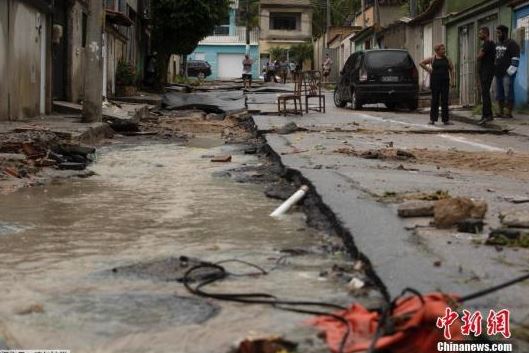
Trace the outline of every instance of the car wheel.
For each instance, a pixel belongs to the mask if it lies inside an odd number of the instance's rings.
[[[362,104],[358,99],[356,93],[357,92],[353,89],[351,93],[351,101],[352,109],[354,110],[358,110],[362,109]]]
[[[206,77],[204,72],[199,72],[197,76],[199,79],[204,79]]]
[[[345,107],[347,102],[343,100],[342,99],[340,92],[338,87],[336,87],[334,91],[334,102],[336,106],[341,108]]]
[[[392,102],[385,102],[385,105],[388,109],[393,110],[396,108],[397,104],[398,103]]]
[[[418,101],[416,100],[412,100],[407,103],[407,107],[408,107],[410,111],[414,111],[417,110],[418,106]]]

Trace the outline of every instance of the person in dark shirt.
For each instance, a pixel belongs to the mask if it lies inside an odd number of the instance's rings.
[[[434,56],[424,59],[419,65],[430,74],[430,86],[432,94],[430,116],[430,120],[429,124],[434,125],[438,119],[439,111],[439,102],[441,100],[442,120],[445,125],[453,125],[449,120],[449,91],[450,85],[455,88],[455,74],[454,67],[451,61],[446,55],[446,48],[444,44],[437,44],[434,48]]]
[[[503,25],[499,25],[497,28],[498,43],[496,45],[495,70],[495,75],[497,91],[497,98],[499,109],[499,113],[497,117],[504,118],[512,118],[512,110],[514,103],[514,82],[516,77],[517,69],[519,64],[520,48],[516,42],[508,38],[509,30],[507,26]],[[504,114],[504,109],[507,108],[507,114]]]
[[[496,46],[494,42],[490,40],[490,32],[488,27],[482,27],[479,31],[479,38],[483,43],[477,57],[479,64],[479,75],[481,92],[483,108],[482,113],[482,117],[478,124],[484,124],[489,121],[493,120],[490,92],[491,85],[494,77],[495,69],[494,62],[495,64]]]

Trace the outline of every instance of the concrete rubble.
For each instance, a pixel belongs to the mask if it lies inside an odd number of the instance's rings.
[[[440,200],[435,203],[434,210],[434,221],[436,226],[440,228],[449,228],[464,220],[469,218],[478,219],[483,219],[487,211],[487,204],[483,201],[475,201],[465,197],[456,197],[443,200]]]
[[[412,201],[408,201],[398,206],[398,215],[401,217],[429,217],[434,215],[434,211],[435,201],[428,201],[414,200]]]

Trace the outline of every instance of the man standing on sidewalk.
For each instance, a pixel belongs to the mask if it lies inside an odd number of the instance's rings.
[[[499,25],[497,28],[497,32],[498,42],[496,46],[495,71],[495,75],[497,92],[497,99],[499,107],[499,113],[497,117],[502,118],[512,118],[512,111],[514,103],[514,83],[516,76],[517,69],[519,64],[520,48],[516,42],[508,38],[509,30],[507,26],[503,25]],[[507,108],[507,114],[504,114],[504,109]]]
[[[245,55],[245,58],[244,58],[242,63],[243,67],[243,72],[242,77],[243,81],[244,89],[249,88],[251,88],[252,82],[252,68],[253,60],[248,56],[250,55]]]
[[[483,43],[480,51],[477,57],[479,64],[479,74],[482,102],[482,119],[478,122],[480,125],[493,120],[492,107],[490,92],[491,85],[494,77],[495,69],[494,65],[496,52],[496,46],[494,42],[490,40],[490,32],[488,27],[482,27],[479,31],[479,38]]]

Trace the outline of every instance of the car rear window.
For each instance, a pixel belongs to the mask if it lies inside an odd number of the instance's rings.
[[[399,67],[409,67],[413,66],[413,62],[408,53],[404,52],[396,51],[381,51],[379,52],[375,52],[367,53],[365,60],[367,66],[371,68]]]

